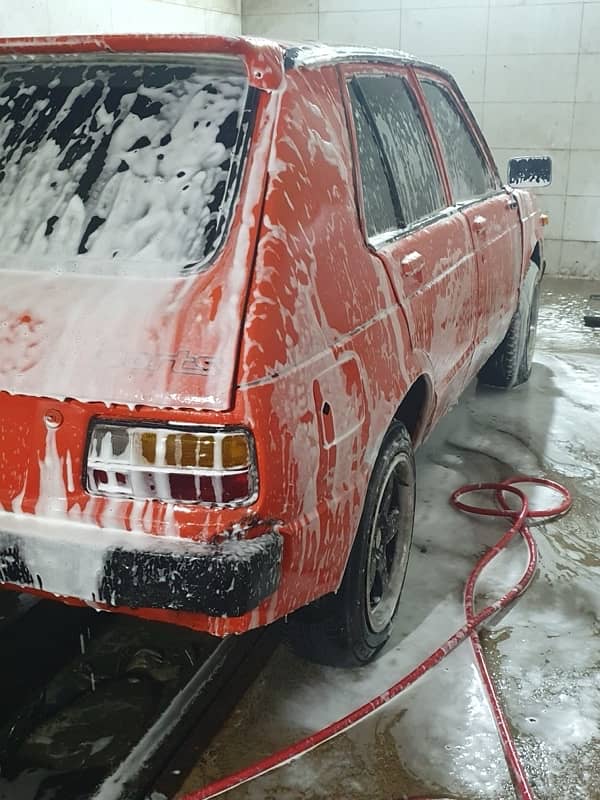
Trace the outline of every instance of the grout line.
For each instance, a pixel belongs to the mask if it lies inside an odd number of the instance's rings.
[[[535,51],[525,52],[521,51],[505,52],[494,52],[488,53],[485,49],[477,52],[439,52],[427,55],[426,58],[456,57],[469,58],[486,57],[503,59],[512,58],[535,57],[535,58],[546,57],[578,56],[579,54],[577,50],[567,51]],[[596,51],[591,51],[585,55],[597,55]],[[353,12],[356,13],[367,13],[365,12]],[[344,12],[333,12],[336,13],[346,13]],[[489,12],[492,11],[490,6]]]
[[[532,105],[546,105],[554,107],[562,105],[564,106],[573,105],[573,101],[562,101],[540,100],[530,99],[532,100],[501,100],[479,101],[472,101],[475,102],[486,102],[487,105],[520,105],[529,107]]]
[[[489,38],[491,9],[491,0],[488,0],[487,7],[486,34],[485,38],[483,86],[482,91],[483,98],[482,105],[482,110],[481,127],[485,134],[486,104],[488,60],[489,52]]]
[[[399,16],[399,37],[398,46],[399,50],[403,51],[402,36],[403,29],[402,18],[402,13],[403,9],[401,0],[399,0],[398,14]]]
[[[571,163],[572,159],[575,116],[575,104],[577,96],[577,89],[579,81],[580,57],[581,53],[583,34],[584,4],[581,2],[580,7],[581,16],[580,20],[579,41],[575,72],[575,82],[572,109],[571,127],[569,139],[569,146],[567,162],[566,185],[564,195],[564,207],[561,231],[561,244],[559,260],[559,269],[562,269],[563,263],[563,255],[565,247],[565,241],[564,237],[567,217],[567,201],[570,196],[568,190],[569,190]]]
[[[457,0],[456,5],[441,6],[433,4],[426,6],[418,6],[410,7],[406,10],[422,11],[435,10],[435,11],[446,10],[461,10],[466,12],[487,7],[487,2],[481,2],[477,5],[465,5]],[[556,0],[550,3],[540,0],[540,2],[527,2],[525,8],[548,8],[569,6],[576,5],[572,0]],[[523,8],[524,4],[516,1],[509,4],[495,4],[494,8],[515,9]],[[584,2],[588,5],[597,5],[600,0],[579,0],[579,2]],[[370,8],[366,10],[390,10],[384,9]]]
[[[320,29],[321,17],[321,8],[320,6],[321,0],[316,0],[317,27],[317,41],[321,42],[321,33]]]

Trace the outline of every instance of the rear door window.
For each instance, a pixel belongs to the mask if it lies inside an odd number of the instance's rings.
[[[28,269],[53,268],[66,258],[94,271],[93,263],[144,261],[183,266],[205,262],[214,254],[225,232],[237,186],[249,123],[249,94],[242,64],[234,59],[200,58],[177,63],[148,59],[105,60],[89,57],[0,64],[0,237],[4,256],[14,256],[4,264],[13,268],[21,258]]]
[[[361,178],[365,220],[368,238],[399,228],[399,221],[396,209],[398,200],[394,195],[390,181],[375,132],[366,113],[364,105],[356,92],[356,84],[350,83],[349,88],[356,135]]]
[[[455,202],[463,202],[484,196],[496,187],[496,181],[479,146],[474,139],[462,114],[449,94],[444,88],[432,81],[424,80],[422,86],[443,151]]]
[[[430,139],[416,101],[407,83],[401,76],[383,75],[369,75],[356,78],[357,91],[362,97],[367,113],[371,118],[385,156],[389,162],[395,187],[399,198],[400,214],[399,227],[404,227],[433,214],[446,205],[442,182],[435,162]]]

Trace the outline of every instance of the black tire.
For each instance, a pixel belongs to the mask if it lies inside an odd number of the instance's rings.
[[[290,638],[297,652],[315,662],[340,667],[364,665],[374,659],[390,636],[405,578],[412,539],[415,501],[415,462],[410,435],[403,424],[394,422],[386,434],[371,476],[357,533],[339,590],[295,614],[290,625]]]
[[[502,342],[479,372],[479,382],[493,387],[512,388],[527,381],[531,375],[537,328],[540,294],[540,271],[536,264],[531,262],[522,287],[518,307],[512,319],[508,330]]]
[[[531,374],[533,366],[533,358],[537,334],[537,328],[539,315],[540,295],[540,283],[538,279],[535,285],[530,303],[525,345],[524,346],[523,356],[520,365],[517,380],[517,384],[521,384],[527,381]]]

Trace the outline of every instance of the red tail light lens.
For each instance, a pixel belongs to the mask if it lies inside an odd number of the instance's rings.
[[[196,503],[215,505],[246,505],[254,501],[257,495],[257,475],[252,435],[246,429],[200,428],[170,426],[160,427],[96,420],[91,423],[86,465],[87,489],[92,494],[129,497],[135,499],[154,499],[167,502]]]
[[[248,477],[248,473],[236,473],[238,474],[224,475],[221,481],[222,497],[222,501],[227,503],[240,494],[247,494],[249,490]]]

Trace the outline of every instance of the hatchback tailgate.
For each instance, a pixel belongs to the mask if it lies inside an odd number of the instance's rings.
[[[234,286],[228,291],[222,270],[210,270],[206,274],[180,279],[143,279],[3,270],[0,306],[0,390],[14,394],[131,405],[224,410],[230,406],[247,270],[242,264]]]

